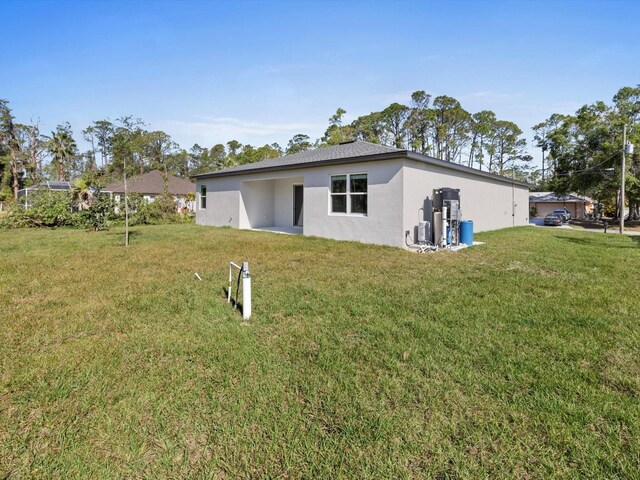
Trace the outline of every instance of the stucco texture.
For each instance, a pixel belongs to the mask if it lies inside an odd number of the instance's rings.
[[[293,223],[293,186],[301,183],[304,187],[303,217],[304,221],[303,234],[343,240],[350,240],[405,248],[405,231],[413,232],[419,220],[425,218],[420,208],[424,207],[426,199],[432,197],[434,189],[444,187],[459,188],[461,192],[461,208],[465,219],[473,220],[475,231],[490,230],[528,224],[528,188],[504,179],[496,179],[402,158],[335,165],[302,168],[273,172],[245,173],[237,176],[215,177],[198,179],[197,193],[200,197],[201,185],[207,186],[207,209],[197,209],[196,220],[200,225],[229,226],[245,229],[269,227],[291,227]],[[331,174],[368,173],[368,215],[334,214],[330,212],[330,184]]]

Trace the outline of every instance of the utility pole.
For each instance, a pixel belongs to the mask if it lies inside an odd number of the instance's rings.
[[[543,187],[544,189],[545,177],[545,157],[546,145],[543,145],[542,148],[542,179]]]
[[[626,143],[626,122],[623,126],[622,158],[621,173],[620,205],[620,220],[619,233],[622,234],[624,233],[625,199],[625,187],[626,161],[625,157]]]

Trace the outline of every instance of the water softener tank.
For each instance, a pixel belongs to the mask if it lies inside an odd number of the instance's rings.
[[[442,212],[433,212],[433,241],[434,245],[439,246],[441,245],[443,233],[442,228]]]
[[[464,220],[460,222],[459,230],[460,235],[459,239],[460,243],[467,245],[473,245],[473,221],[469,220]]]
[[[429,221],[418,221],[418,243],[422,244],[427,243],[431,243],[431,226]]]

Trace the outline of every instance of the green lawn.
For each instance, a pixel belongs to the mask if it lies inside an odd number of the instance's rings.
[[[526,227],[476,235],[487,244],[459,252],[420,255],[396,249],[318,239],[184,225],[134,228],[129,250],[121,246],[121,228],[97,233],[69,230],[0,231],[0,478],[259,478],[637,478],[640,466],[640,239],[587,232]],[[250,260],[254,293],[252,321],[245,323],[225,302],[228,261]]]

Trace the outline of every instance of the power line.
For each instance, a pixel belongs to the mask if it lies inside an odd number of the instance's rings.
[[[565,173],[554,173],[555,176],[569,176],[578,173],[582,173],[595,170],[602,165],[607,162],[611,160],[615,157],[619,155],[617,152],[616,154],[614,154],[608,158],[593,166],[578,170],[575,170],[571,172]]]

